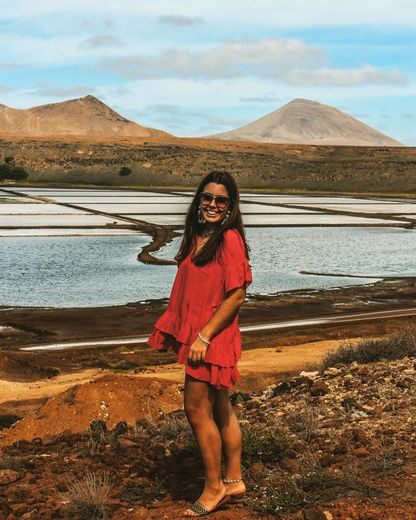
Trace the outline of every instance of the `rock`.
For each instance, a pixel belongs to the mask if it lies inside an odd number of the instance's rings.
[[[323,381],[318,381],[314,383],[310,389],[310,394],[315,397],[317,396],[321,396],[326,394],[329,392],[329,388],[327,384]]]
[[[137,443],[127,438],[123,437],[118,437],[117,442],[121,447],[126,448],[136,447],[140,445]]]
[[[312,380],[307,377],[303,376],[299,376],[292,379],[289,384],[291,388],[302,386],[312,386],[313,384],[313,380]]]
[[[328,367],[324,372],[324,376],[327,376],[334,377],[340,374],[341,374],[342,371],[339,369],[335,367]]]
[[[3,469],[5,470],[0,470],[0,485],[4,485],[12,483],[20,479],[20,474],[16,471],[8,469]]]
[[[314,379],[319,376],[319,372],[317,371],[309,371],[311,372],[306,371],[302,371],[300,374],[301,377],[305,377],[309,379]]]
[[[275,396],[284,394],[290,391],[290,385],[287,383],[289,382],[282,382],[278,384],[274,390],[274,394]]]
[[[352,431],[352,435],[355,442],[357,442],[361,444],[365,444],[368,440],[366,433],[360,428],[354,428]]]
[[[327,517],[321,509],[315,508],[310,508],[312,509],[307,509],[303,511],[304,519],[305,520],[327,520]]]
[[[369,455],[371,453],[364,447],[359,447],[361,448],[357,448],[352,451],[353,454],[358,457],[364,457]]]
[[[284,470],[289,472],[290,473],[298,473],[299,471],[299,464],[296,460],[289,458],[284,458],[279,462],[279,466]]]

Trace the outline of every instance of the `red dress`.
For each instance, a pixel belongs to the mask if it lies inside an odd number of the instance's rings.
[[[248,287],[252,280],[251,270],[245,252],[244,243],[239,231],[229,228],[224,234],[224,241],[217,258],[203,266],[197,266],[191,261],[192,251],[179,265],[172,289],[167,309],[155,324],[155,328],[148,340],[148,345],[157,350],[174,350],[178,355],[177,362],[185,365],[185,372],[198,380],[205,381],[219,389],[230,388],[235,384],[239,376],[237,365],[241,355],[241,337],[238,325],[238,312],[234,317],[218,334],[213,337],[206,353],[205,361],[190,366],[188,356],[190,347],[206,324],[223,301],[227,292],[238,287]]]

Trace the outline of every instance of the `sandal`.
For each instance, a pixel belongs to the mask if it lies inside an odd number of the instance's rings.
[[[191,517],[196,516],[194,517],[204,516],[208,515],[216,510],[221,506],[230,500],[230,496],[229,495],[225,495],[211,510],[206,509],[199,501],[195,501],[188,509],[194,513],[196,514],[194,515],[188,515],[184,514],[184,516],[189,517]]]

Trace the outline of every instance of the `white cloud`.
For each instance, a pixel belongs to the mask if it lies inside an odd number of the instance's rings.
[[[204,0],[154,0],[148,2],[133,0],[125,0],[118,2],[107,0],[41,0],[34,2],[23,0],[14,0],[3,13],[5,18],[30,19],[34,17],[60,13],[63,14],[76,12],[81,15],[87,14],[92,17],[101,16],[111,19],[126,15],[130,17],[147,16],[152,17],[173,12],[184,13],[189,17],[201,17],[211,23],[228,22],[232,20],[235,24],[242,25],[254,24],[260,27],[284,28],[289,27],[312,27],[365,25],[413,25],[416,20],[416,3],[412,0],[365,0],[350,0],[346,2],[333,2],[333,0],[291,0],[290,4],[282,0],[258,0],[254,3],[250,0],[212,0],[208,2]]]
[[[209,49],[197,51],[192,51],[186,48],[175,48],[165,49],[156,55],[149,55],[139,54],[123,57],[104,59],[101,63],[101,68],[118,73],[127,78],[139,78],[143,79],[169,77],[175,77],[199,79],[224,79],[251,76],[266,77],[277,76],[293,67],[322,65],[326,61],[323,50],[307,45],[300,40],[283,38],[277,39],[270,38],[258,40],[227,41]]]
[[[94,93],[96,92],[96,87],[84,85],[61,86],[53,83],[45,82],[38,85],[38,87],[32,92],[36,96],[47,97],[60,98],[64,98],[73,96],[75,97],[79,97]]]
[[[0,85],[0,94],[7,94],[12,92],[16,90],[15,88],[5,85]]]
[[[79,49],[95,50],[95,49],[111,47],[121,47],[123,44],[120,38],[112,35],[96,35],[83,40],[79,45]]]
[[[158,18],[159,23],[173,26],[178,27],[190,27],[195,26],[202,25],[206,22],[200,17],[195,16],[193,17],[181,15],[160,15]]]
[[[268,92],[266,93],[258,96],[254,96],[240,97],[239,100],[244,103],[271,103],[281,101],[282,99],[272,92]]]
[[[367,64],[357,68],[344,69],[325,66],[327,60],[323,49],[308,45],[298,39],[268,39],[257,40],[227,41],[209,49],[196,51],[177,48],[166,49],[155,55],[136,54],[124,57],[103,58],[100,66],[105,70],[115,72],[126,78],[152,79],[173,77],[199,80],[230,79],[248,77],[273,78],[278,82],[290,85],[310,86],[325,85],[343,86],[362,85],[382,85],[391,84],[404,85],[408,82],[400,70],[383,70]],[[274,101],[270,97],[264,101],[256,97],[257,102],[269,102]]]
[[[348,69],[334,68],[302,69],[294,69],[289,71],[282,76],[281,80],[286,83],[292,85],[328,85],[341,86],[364,85],[382,85],[389,84],[406,85],[407,81],[401,71],[397,70],[386,70],[378,69],[370,65],[365,65],[359,68]]]

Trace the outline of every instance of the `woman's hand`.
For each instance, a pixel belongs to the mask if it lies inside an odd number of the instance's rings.
[[[188,359],[194,363],[198,363],[202,361],[204,361],[206,355],[207,347],[207,346],[200,340],[198,336],[192,344],[189,351]]]

